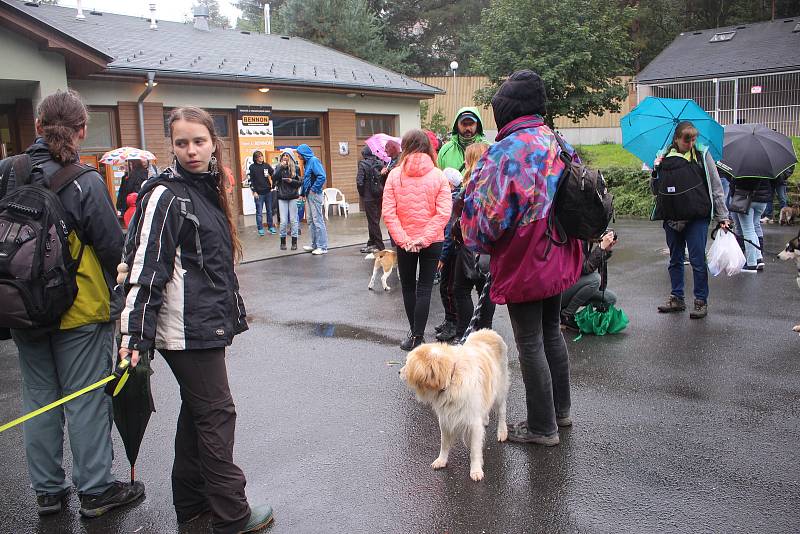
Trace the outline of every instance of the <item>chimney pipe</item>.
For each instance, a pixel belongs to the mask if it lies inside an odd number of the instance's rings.
[[[151,3],[149,4],[150,16],[150,29],[153,30],[157,29],[156,14],[156,5],[155,3]]]
[[[201,5],[194,7],[193,11],[194,19],[194,28],[203,31],[210,31],[209,24],[209,9],[205,6]]]
[[[265,2],[264,7],[265,30],[265,33],[267,35],[271,34],[271,21],[270,4]]]
[[[81,0],[77,0],[77,10],[76,19],[79,20],[85,20],[85,16],[83,13]]]

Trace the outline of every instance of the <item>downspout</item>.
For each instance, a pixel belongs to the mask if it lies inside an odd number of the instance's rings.
[[[154,82],[155,72],[149,71],[147,74],[147,86],[143,93],[139,97],[137,101],[139,122],[139,131],[142,150],[147,150],[147,145],[145,136],[144,115],[144,101],[154,88]]]

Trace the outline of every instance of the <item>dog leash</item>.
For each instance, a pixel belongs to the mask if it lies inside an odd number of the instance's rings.
[[[489,292],[491,284],[491,273],[487,273],[486,276],[484,287],[480,295],[472,317],[468,326],[464,334],[457,344],[463,345],[470,334],[474,331],[477,324],[481,317],[483,305],[488,297],[489,299]]]

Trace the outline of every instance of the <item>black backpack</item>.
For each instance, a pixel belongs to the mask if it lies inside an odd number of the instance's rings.
[[[712,205],[704,170],[699,164],[691,163],[683,157],[674,156],[663,158],[660,164],[654,169],[654,173],[657,178],[653,183],[654,192],[656,196],[654,209],[651,215],[651,220],[670,220],[677,221],[709,218],[712,211]]]
[[[600,171],[587,168],[581,163],[574,163],[560,135],[553,133],[560,147],[560,157],[565,165],[557,186],[553,202],[548,218],[548,235],[555,244],[564,245],[569,237],[587,241],[598,240],[605,231],[613,217],[613,196],[608,190],[604,179]]]
[[[78,292],[76,276],[83,252],[83,243],[77,259],[73,259],[69,249],[68,239],[70,232],[77,229],[71,222],[57,194],[80,176],[95,169],[87,165],[72,163],[65,166],[50,177],[49,188],[43,185],[29,183],[32,167],[28,154],[11,157],[0,177],[0,194],[4,194],[0,202],[0,303],[0,327],[19,329],[57,326],[61,317],[71,306]],[[6,194],[12,170],[17,186]]]

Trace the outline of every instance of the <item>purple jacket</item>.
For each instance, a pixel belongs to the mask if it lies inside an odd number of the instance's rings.
[[[558,181],[565,166],[559,158],[560,149],[552,131],[544,123],[540,116],[533,115],[517,118],[498,132],[497,141],[479,161],[466,187],[461,226],[466,246],[477,252],[490,254],[492,281],[490,297],[497,304],[518,303],[541,300],[559,294],[576,282],[581,274],[582,256],[580,241],[571,238],[563,247],[552,244],[547,236],[547,218]]]

